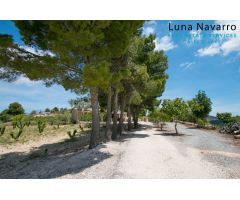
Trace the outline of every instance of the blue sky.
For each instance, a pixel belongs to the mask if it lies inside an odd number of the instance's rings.
[[[233,23],[237,25],[237,30],[233,32],[227,31],[168,31],[168,23],[175,24],[192,24],[194,28],[198,21],[150,21],[145,24],[143,32],[146,36],[151,33],[155,33],[157,37],[156,41],[156,50],[164,50],[169,60],[169,68],[167,72],[169,76],[166,86],[165,92],[161,98],[168,98],[172,99],[177,97],[181,97],[188,100],[194,97],[198,90],[204,90],[212,100],[213,104],[213,109],[211,114],[228,111],[234,114],[240,114],[240,52],[240,29],[240,21],[204,21],[205,24],[231,24]],[[57,85],[47,88],[40,82],[33,82],[24,77],[20,77],[15,83],[9,83],[0,81],[0,110],[6,109],[10,102],[19,101],[28,113],[32,110],[43,110],[47,107],[51,108],[55,106],[62,107],[69,107],[68,102],[69,98],[75,98],[76,94],[64,90],[63,87]],[[13,35],[15,42],[24,45],[20,38],[20,34],[12,22],[8,21],[0,21],[0,33],[7,33]],[[236,32],[237,38],[214,40],[210,38],[207,34],[231,34]]]

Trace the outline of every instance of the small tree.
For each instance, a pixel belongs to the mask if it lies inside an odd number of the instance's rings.
[[[17,102],[13,102],[15,103],[11,103],[9,106],[8,110],[8,114],[13,115],[17,115],[24,114],[24,110],[21,104]]]
[[[40,118],[37,120],[37,124],[39,133],[42,133],[44,130],[46,126],[46,123],[44,119]]]
[[[224,123],[228,123],[234,121],[233,116],[232,118],[232,113],[228,112],[223,112],[225,113],[217,113],[217,115],[216,115],[218,119],[224,122]]]
[[[2,126],[1,128],[0,126],[0,135],[1,137],[4,133],[6,129],[6,126]]]
[[[74,132],[68,131],[67,133],[70,139],[74,139],[76,135],[77,131],[76,129],[74,130],[72,131]]]
[[[13,128],[17,128],[16,127],[20,129],[23,129],[25,127],[24,116],[25,115],[20,114],[22,115],[17,115],[13,117],[12,122]]]
[[[34,110],[33,111],[32,110],[30,114],[33,115],[37,114],[37,112],[38,111]]]
[[[9,122],[11,120],[11,116],[8,114],[8,110],[6,109],[4,110],[0,113],[0,121],[3,122]]]
[[[163,110],[156,109],[158,110],[155,110],[152,112],[151,113],[149,116],[150,120],[156,123],[157,123],[158,128],[160,127],[161,132],[163,129],[163,125],[164,127],[165,122],[170,121],[170,119],[169,115],[162,111]]]
[[[47,108],[46,107],[45,112],[50,112],[50,110],[51,109]]]
[[[207,96],[205,92],[200,90],[196,96],[190,102],[193,115],[197,118],[202,118],[200,119],[206,118],[211,111],[212,109],[212,103],[210,98],[208,97]]]
[[[53,113],[59,112],[59,109],[56,107],[55,106],[52,110]]]
[[[18,140],[18,138],[22,135],[24,127],[25,127],[24,119],[24,115],[20,114],[22,115],[17,115],[13,117],[13,121],[12,124],[14,129],[17,128],[18,128],[17,132],[16,133],[12,132],[11,131],[10,135],[14,140]]]
[[[185,117],[185,116],[188,112],[188,107],[184,100],[181,98],[177,98],[173,100],[165,99],[167,100],[163,100],[162,106],[162,110],[166,113],[171,117],[174,122],[175,120],[175,128],[176,134],[178,134],[177,125],[178,120],[179,120]]]
[[[203,108],[203,106],[199,104],[196,100],[193,99],[187,102],[189,109],[188,115],[186,120],[192,122],[196,123],[200,118],[199,118],[196,116],[196,112],[201,112],[201,111]]]

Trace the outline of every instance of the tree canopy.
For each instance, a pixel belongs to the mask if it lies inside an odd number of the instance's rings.
[[[210,98],[208,97],[207,96],[205,92],[200,90],[196,96],[189,102],[192,110],[193,115],[198,118],[206,118],[211,111],[212,109],[212,103]]]
[[[181,98],[177,98],[172,100],[168,99],[163,100],[162,104],[162,108],[163,112],[164,112],[172,118],[175,122],[175,127],[176,133],[178,133],[177,128],[177,124],[178,120],[180,120],[185,117],[188,112],[188,106],[186,102]]]
[[[12,116],[17,115],[24,114],[24,110],[21,104],[17,102],[14,102],[10,104],[8,108],[7,113],[10,115],[14,115]]]
[[[232,115],[233,114],[229,112],[226,112],[222,113],[217,113],[217,115],[216,115],[218,119],[225,123],[228,123],[234,121],[234,119]]]
[[[89,20],[87,21],[15,21],[15,25],[19,29],[22,39],[26,46],[21,46],[14,43],[12,37],[8,35],[0,35],[1,39],[0,50],[0,64],[1,72],[0,79],[9,81],[13,81],[21,75],[27,77],[32,80],[42,80],[49,86],[55,83],[62,85],[65,89],[74,91],[78,93],[84,93],[90,90],[93,118],[93,133],[91,139],[91,147],[95,146],[97,137],[99,133],[98,92],[99,88],[106,89],[111,81],[117,79],[112,72],[113,59],[117,60],[123,56],[126,52],[133,36],[139,33],[140,28],[143,26],[144,21],[99,21]]]

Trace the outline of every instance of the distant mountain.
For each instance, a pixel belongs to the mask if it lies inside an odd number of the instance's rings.
[[[207,121],[217,120],[219,119],[215,116],[211,116],[209,115],[206,119],[207,119]]]
[[[215,116],[211,116],[209,115],[206,119],[210,124],[215,125],[223,125],[224,123]]]

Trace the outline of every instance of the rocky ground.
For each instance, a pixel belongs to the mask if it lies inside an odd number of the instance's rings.
[[[0,157],[0,178],[240,178],[240,144],[232,136],[219,134],[215,131],[211,131],[189,127],[179,124],[179,136],[173,135],[174,127],[172,123],[168,123],[164,131],[160,131],[153,127],[151,123],[144,123],[140,129],[130,133],[126,133],[117,141],[101,144],[97,148],[90,150],[83,150],[75,149],[71,151],[70,146],[68,151],[60,151],[59,153],[45,156],[29,156],[29,152],[20,151],[15,151],[12,149],[7,150],[2,147]],[[54,142],[55,147],[58,147],[58,143]]]

